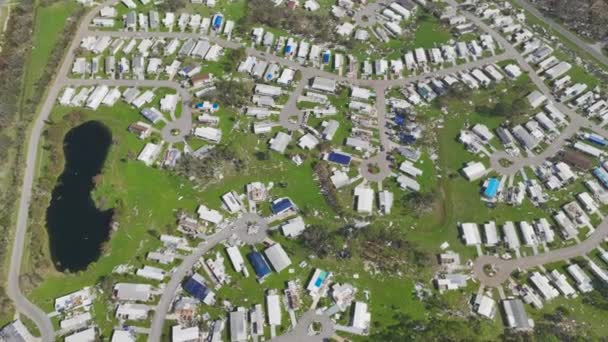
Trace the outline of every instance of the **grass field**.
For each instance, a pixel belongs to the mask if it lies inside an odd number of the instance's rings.
[[[37,81],[41,76],[47,64],[47,62],[60,35],[63,31],[66,21],[71,14],[77,9],[79,5],[72,1],[60,1],[47,6],[39,6],[36,15],[36,22],[33,35],[34,36],[31,55],[28,65],[26,75],[24,81],[24,94],[25,98],[29,98],[32,94]]]

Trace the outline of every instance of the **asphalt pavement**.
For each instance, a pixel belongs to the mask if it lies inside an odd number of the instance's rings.
[[[91,35],[130,38],[160,37],[169,38],[202,38],[201,33],[189,32],[112,32],[91,30],[88,25],[101,7],[116,3],[116,0],[109,0],[94,8],[84,17],[72,41],[55,79],[52,83],[32,129],[28,143],[26,162],[10,265],[7,291],[18,311],[33,320],[41,332],[43,341],[55,341],[55,333],[50,320],[43,311],[28,301],[19,288],[19,277],[28,219],[28,209],[32,192],[37,152],[45,121],[49,115],[61,90],[68,85],[85,85],[104,84],[115,86],[165,87],[175,89],[180,95],[183,102],[190,101],[191,95],[176,82],[147,80],[85,80],[68,78],[74,54],[83,37]],[[384,91],[388,88],[422,80],[431,77],[443,76],[507,59],[516,59],[541,91],[551,100],[555,100],[544,83],[515,49],[501,36],[476,17],[467,14],[468,18],[488,32],[506,49],[505,53],[410,77],[379,80],[346,78],[317,68],[303,66],[295,61],[246,47],[247,53],[261,59],[301,71],[306,78],[325,77],[344,83],[374,88],[378,95],[377,102],[384,101]],[[234,234],[242,234],[243,227],[230,230],[222,230],[199,245],[192,254],[185,259],[172,276],[159,302],[153,320],[149,340],[159,342],[165,316],[181,281],[200,257],[214,245]],[[480,259],[474,264],[477,269],[488,261],[494,261],[503,269],[537,263],[553,258],[568,257],[574,253],[587,251],[600,237],[581,242],[582,247],[567,249],[563,252],[556,250],[533,257],[518,259],[517,263]],[[170,142],[180,140],[192,129],[192,117],[189,106],[183,106],[182,115],[176,120],[168,124],[168,128],[162,131],[164,139]],[[589,121],[561,104],[556,103],[559,109],[569,116],[572,128],[565,133],[571,133],[579,127],[591,125]],[[289,130],[294,128],[287,118],[293,114],[300,116],[299,111],[295,110],[293,100],[297,99],[293,93],[281,121]],[[225,48],[233,49],[240,48],[241,44],[216,37],[203,37]],[[386,123],[383,112],[379,112],[379,126],[381,143],[385,148],[390,143],[384,132]],[[516,167],[538,162],[538,160],[516,159]],[[608,230],[608,222],[603,222],[596,232],[599,237]],[[598,127],[591,127],[595,132],[608,137],[607,131]],[[300,335],[288,335],[296,340],[310,337],[297,333]],[[382,153],[376,157],[382,166],[386,158]],[[300,82],[295,90],[301,92],[306,83]],[[174,136],[171,128],[177,128],[180,133]],[[316,315],[312,313],[304,316],[313,319]],[[559,142],[565,141],[568,135],[564,134]],[[503,272],[493,279],[501,280]],[[447,2],[457,5],[453,0]]]

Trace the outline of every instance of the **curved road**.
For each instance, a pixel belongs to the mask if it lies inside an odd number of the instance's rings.
[[[161,341],[162,330],[166,315],[169,310],[179,286],[183,280],[192,269],[194,265],[202,256],[219,243],[235,235],[242,241],[248,244],[252,244],[261,243],[267,236],[268,223],[264,219],[255,213],[245,213],[227,227],[208,237],[205,241],[201,242],[189,256],[185,258],[176,270],[171,275],[171,279],[164,289],[159,302],[156,307],[147,341]],[[259,228],[257,234],[249,235],[247,230],[250,223],[256,224]]]
[[[27,230],[27,224],[36,164],[37,151],[45,122],[49,115],[70,70],[70,57],[78,47],[83,32],[86,32],[89,23],[97,13],[97,9],[86,14],[80,24],[75,37],[72,41],[55,78],[50,88],[30,133],[27,148],[27,152],[16,224],[15,235],[9,268],[7,290],[7,294],[13,301],[17,311],[29,317],[37,326],[41,334],[41,340],[45,342],[55,341],[55,333],[51,321],[45,313],[26,298],[21,291],[19,282],[25,238]],[[116,2],[116,0],[111,0],[106,3]]]
[[[44,125],[62,88],[67,85],[87,85],[98,84],[161,87],[170,87],[179,92],[183,102],[189,101],[190,95],[175,82],[146,80],[82,80],[68,79],[73,56],[82,38],[88,35],[105,35],[115,37],[132,37],[201,38],[202,34],[191,32],[114,32],[89,30],[89,24],[101,7],[114,4],[118,0],[109,0],[92,9],[83,19],[79,27],[45,99],[32,129],[28,143],[26,163],[20,199],[13,247],[10,264],[7,292],[19,312],[25,314],[33,320],[41,332],[43,341],[54,341],[54,332],[51,322],[44,312],[28,301],[19,289],[19,278],[28,217],[28,209],[32,191],[37,151]],[[246,48],[248,54],[301,71],[307,78],[321,76],[361,86],[373,87],[378,95],[378,102],[383,96],[386,88],[423,80],[430,76],[437,77],[511,58],[516,59],[526,71],[530,71],[531,77],[544,94],[551,96],[548,89],[525,62],[513,47],[508,44],[504,44],[505,40],[494,32],[492,36],[505,46],[506,52],[502,54],[424,74],[400,79],[380,80],[372,80],[350,79],[317,69],[303,66],[294,61],[258,51],[252,48]],[[184,261],[177,274],[173,276],[159,304],[153,322],[150,340],[159,341],[164,318],[174,294],[171,289],[176,289],[183,277],[178,276],[187,271],[189,264],[205,251],[212,242],[221,241],[225,237],[223,231],[211,237],[209,241],[200,245],[193,254]],[[169,128],[163,132],[163,138],[170,142],[180,140],[192,128],[191,115],[187,106],[183,106],[184,111],[179,119],[169,124]],[[216,37],[206,37],[211,41],[229,49],[241,48],[241,44]],[[558,108],[571,117],[581,121],[579,126],[590,122],[558,103]],[[382,146],[387,147],[388,142],[384,132],[384,118],[379,115],[379,124]],[[177,137],[169,133],[172,128],[179,128],[180,133]],[[594,128],[597,133],[604,134],[606,130]],[[300,82],[298,89],[304,86],[306,82]],[[381,153],[379,159],[384,159]],[[482,29],[485,24],[481,23]]]
[[[497,32],[486,24],[480,18],[466,12],[462,12],[467,18],[493,37],[509,54],[517,56],[517,60],[523,70],[527,71],[531,80],[544,95],[561,111],[569,117],[570,123],[557,140],[545,151],[541,155],[535,156],[515,158],[506,158],[515,163],[507,168],[499,167],[498,158],[506,156],[501,152],[492,156],[492,165],[498,171],[507,174],[512,174],[524,166],[532,165],[542,162],[541,158],[547,158],[554,154],[562,147],[566,140],[582,127],[586,127],[603,136],[608,138],[608,131],[599,127],[570,108],[558,102],[544,82],[510,43]],[[508,279],[511,273],[518,268],[526,269],[557,261],[564,260],[583,255],[597,247],[604,238],[608,236],[608,219],[605,219],[587,239],[576,245],[559,249],[536,255],[508,260],[503,260],[497,257],[484,255],[480,256],[474,261],[473,268],[474,275],[486,286],[498,286]],[[483,268],[488,265],[495,267],[495,274],[491,276],[486,275]],[[451,6],[458,6],[455,0],[446,0]]]
[[[608,220],[604,220],[587,239],[575,245],[563,248],[553,250],[541,254],[507,260],[504,260],[494,256],[484,255],[478,257],[475,261],[473,267],[473,271],[477,279],[486,286],[495,287],[500,285],[508,279],[513,271],[520,269],[524,270],[545,264],[569,259],[587,254],[597,247],[608,235]],[[492,276],[488,276],[484,271],[486,265],[493,266],[496,270],[496,274]]]

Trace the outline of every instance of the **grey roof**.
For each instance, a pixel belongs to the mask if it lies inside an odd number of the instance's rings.
[[[520,330],[529,330],[533,328],[533,326],[530,321],[525,310],[523,303],[520,299],[504,300],[503,305],[506,317],[506,321],[509,327],[514,328]]]

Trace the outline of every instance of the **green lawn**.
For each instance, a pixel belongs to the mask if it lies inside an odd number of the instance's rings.
[[[32,94],[37,81],[41,76],[47,64],[47,62],[59,38],[59,36],[63,31],[67,19],[79,6],[76,2],[64,0],[52,4],[47,6],[39,6],[36,15],[36,21],[34,29],[32,50],[24,82],[24,98],[29,98]]]

